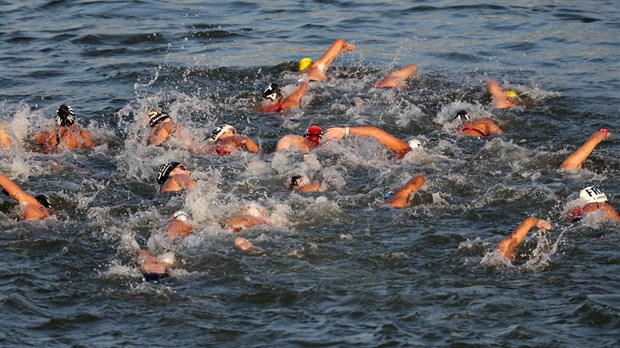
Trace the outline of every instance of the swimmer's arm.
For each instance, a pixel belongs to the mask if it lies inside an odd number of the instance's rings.
[[[307,75],[309,79],[318,81],[322,81],[326,79],[325,72],[331,63],[336,59],[340,52],[350,52],[355,50],[355,46],[348,44],[345,40],[341,39],[337,39],[323,55],[313,63],[311,67],[307,71]]]
[[[581,147],[571,154],[561,163],[560,167],[564,169],[571,170],[576,170],[580,168],[583,163],[593,151],[598,144],[611,136],[611,133],[605,130],[599,130],[590,137]]]
[[[140,269],[143,274],[157,274],[161,275],[165,274],[167,270],[167,266],[149,253],[148,251],[142,250],[138,250],[138,258],[140,266]]]
[[[415,177],[411,179],[400,189],[390,198],[385,201],[388,204],[395,208],[404,208],[409,204],[409,200],[410,194],[418,190],[425,182],[425,178],[421,175]]]
[[[374,138],[389,149],[397,153],[399,157],[402,157],[411,150],[411,149],[407,143],[376,127],[370,126],[362,126],[358,127],[354,127],[348,128],[348,134],[352,135],[370,137]],[[325,138],[329,140],[337,140],[347,135],[347,128],[341,128],[329,128],[325,134]]]
[[[248,152],[254,153],[258,153],[260,152],[260,148],[259,147],[251,138],[247,137],[245,137],[244,141],[243,139],[244,144],[243,145]]]
[[[20,204],[23,204],[37,206],[42,206],[36,199],[36,198],[28,194],[24,191],[16,184],[4,175],[0,174],[0,185],[14,200]]]
[[[397,88],[404,87],[404,81],[417,71],[417,66],[414,64],[410,64],[404,68],[393,72],[389,75],[375,84],[375,88]]]
[[[487,128],[487,135],[497,135],[502,134],[504,133],[502,129],[493,121],[489,119],[487,119],[485,123],[485,124]]]
[[[501,241],[498,245],[498,250],[501,255],[511,260],[514,258],[514,252],[517,246],[524,240],[531,228],[536,227],[543,233],[550,229],[551,227],[550,223],[544,220],[539,219],[532,217],[527,217],[524,221],[509,237]]]
[[[300,106],[302,98],[306,95],[308,86],[308,83],[304,81],[301,84],[293,93],[286,98],[284,100],[282,104],[282,105],[284,109],[297,108]]]
[[[494,80],[488,80],[487,83],[487,88],[488,92],[492,95],[493,99],[494,106],[498,108],[508,108],[513,107],[519,104],[513,99],[507,96],[499,84]]]
[[[80,132],[81,136],[81,147],[85,149],[91,149],[95,146],[95,142],[93,137],[91,133],[87,130],[83,130]]]
[[[305,185],[295,190],[297,192],[315,192],[320,190],[321,185],[321,181],[317,180],[316,180],[311,183],[307,185]]]

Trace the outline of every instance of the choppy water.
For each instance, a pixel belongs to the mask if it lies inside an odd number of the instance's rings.
[[[17,222],[13,200],[5,197],[0,206],[0,301],[2,310],[0,346],[19,346],[617,346],[620,341],[620,229],[617,224],[590,221],[574,226],[561,221],[561,212],[580,189],[593,183],[603,189],[615,207],[620,207],[618,135],[600,145],[580,172],[568,173],[556,170],[562,159],[602,126],[618,132],[620,96],[620,16],[616,1],[464,1],[374,2],[271,0],[197,3],[188,1],[0,1],[0,94],[1,118],[18,142],[0,158],[0,170],[31,193],[47,193],[56,207],[56,218],[41,222]],[[226,157],[190,155],[187,151],[143,146],[148,132],[143,116],[154,105],[162,105],[199,140],[216,125],[229,122],[261,144],[262,155],[239,154]],[[375,125],[403,139],[425,139],[425,148],[396,161],[372,141],[356,140],[322,146],[306,159],[273,153],[277,140],[285,134],[303,132],[312,122],[322,126]],[[296,82],[295,63],[304,56],[318,58],[337,36],[357,45],[355,53],[342,55],[329,70],[330,81],[312,86],[302,108],[275,116],[250,111],[263,88],[272,81],[291,88]],[[189,210],[199,231],[179,244],[176,251],[183,264],[173,280],[162,283],[144,282],[124,241],[134,238],[145,248],[150,235],[160,233],[172,211]],[[60,103],[72,104],[80,123],[94,134],[99,144],[94,151],[71,151],[49,155],[32,151],[31,134],[50,123]],[[221,228],[222,220],[253,201],[270,211],[275,228],[255,228],[242,233],[264,252],[246,256],[232,249],[232,235]],[[544,237],[532,232],[513,265],[489,252],[529,214],[553,221],[553,230]],[[488,142],[451,135],[451,117],[461,107],[494,117],[507,133]],[[191,168],[200,188],[186,195],[158,196],[155,178],[158,164],[179,159]],[[491,107],[483,85],[490,77],[532,96],[536,106],[500,111]],[[428,181],[409,209],[393,210],[380,205],[382,195],[421,173]],[[404,91],[372,90],[372,84],[390,70],[414,63],[419,70]],[[296,171],[327,183],[323,192],[302,195],[285,192],[283,183]]]

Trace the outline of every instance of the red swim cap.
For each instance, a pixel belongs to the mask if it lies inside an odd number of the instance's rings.
[[[317,136],[321,136],[322,134],[322,129],[319,127],[315,125],[313,125],[309,127],[306,132],[306,136],[312,135]]]

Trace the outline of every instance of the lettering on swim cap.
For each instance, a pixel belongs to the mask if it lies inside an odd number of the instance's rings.
[[[470,120],[470,116],[468,114],[466,110],[461,110],[459,111],[458,111],[455,117],[455,119],[457,119],[461,121],[465,121]]]
[[[74,124],[75,122],[75,115],[74,111],[71,106],[62,104],[57,110],[56,117],[56,122],[58,126],[70,126]]]
[[[587,203],[593,203],[606,202],[607,200],[607,196],[599,189],[595,187],[591,186],[585,188],[580,191],[580,198]]]
[[[167,180],[172,170],[181,164],[180,162],[167,162],[159,167],[157,179],[157,183],[161,185]]]
[[[212,140],[212,141],[216,141],[226,132],[231,132],[236,135],[236,130],[233,126],[229,125],[225,125],[223,126],[219,126],[215,128],[212,132],[211,136],[208,138]]]
[[[264,99],[267,99],[273,101],[284,98],[282,97],[281,91],[277,84],[273,83],[272,83],[263,91],[262,95]]]
[[[152,128],[153,127],[167,119],[171,119],[171,117],[166,113],[160,109],[149,112],[148,117],[149,115],[149,124]]]

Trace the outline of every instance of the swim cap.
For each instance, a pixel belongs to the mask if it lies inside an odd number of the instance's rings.
[[[516,98],[520,96],[515,92],[516,91],[511,90],[508,90],[504,92],[507,97],[512,98]]]
[[[262,95],[264,99],[268,99],[272,101],[283,98],[281,91],[277,84],[273,83],[272,83],[264,90]]]
[[[580,193],[580,198],[586,202],[587,203],[607,202],[607,196],[602,191],[595,187],[590,186],[592,187],[587,187],[581,190]]]
[[[51,208],[51,202],[47,196],[43,194],[42,194],[35,196],[35,199],[46,208]]]
[[[322,138],[322,129],[315,125],[311,125],[306,131],[305,135],[306,139],[313,143],[315,146],[319,146],[319,139]]]
[[[302,72],[309,68],[313,63],[312,59],[307,57],[303,58],[299,61],[298,69],[301,73]]]
[[[229,125],[225,125],[223,126],[219,126],[215,128],[212,132],[210,139],[213,141],[217,141],[225,132],[229,131],[233,133],[234,134],[236,134],[236,130],[233,126]]]
[[[75,115],[74,110],[70,107],[72,106],[64,105],[64,104],[59,106],[57,110],[56,118],[56,122],[58,126],[70,126],[74,124],[75,122]]]
[[[387,191],[389,192],[385,193],[383,197],[385,201],[386,200],[389,199],[395,195],[395,192],[393,191]]]
[[[167,252],[156,258],[159,260],[159,261],[165,264],[170,265],[174,265],[176,260],[175,261],[175,256],[173,252]]]
[[[300,187],[298,181],[300,178],[303,186],[303,177],[300,175],[293,175],[289,180],[288,185],[290,190],[297,188],[295,187]]]
[[[422,147],[422,141],[419,140],[414,138],[414,139],[409,140],[408,144],[411,149],[420,148]]]
[[[189,219],[189,215],[185,212],[180,210],[180,211],[175,212],[173,215],[173,219],[175,219],[183,222],[187,222]]]
[[[461,121],[465,121],[470,120],[470,116],[468,114],[466,110],[461,110],[459,111],[458,111],[455,117],[455,119],[457,119]]]
[[[161,111],[161,109],[157,109],[148,113],[149,119],[149,124],[152,128],[153,127],[167,119],[171,119],[171,117],[166,113]]]
[[[168,178],[172,170],[181,164],[180,162],[167,162],[159,167],[157,181],[160,185],[164,183]]]

